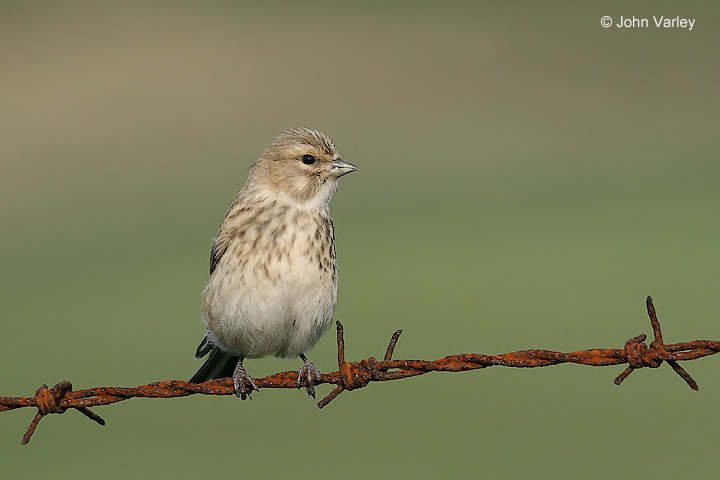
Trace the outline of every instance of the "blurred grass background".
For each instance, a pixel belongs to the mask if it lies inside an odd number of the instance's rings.
[[[526,348],[574,349],[621,346],[627,338],[650,330],[644,309],[645,295],[654,295],[667,342],[720,337],[714,306],[720,285],[718,121],[718,8],[710,3],[465,3],[203,2],[4,2],[0,3],[0,254],[2,395],[31,395],[40,384],[69,379],[76,388],[188,378],[198,366],[192,354],[204,331],[199,319],[199,295],[207,275],[210,240],[252,163],[281,129],[301,125],[325,130],[359,171],[343,179],[333,204],[341,277],[338,319],[344,321],[349,358],[381,356],[393,330],[404,328],[395,358],[434,358],[460,352],[500,353]],[[140,477],[273,476],[368,478],[378,477],[603,478],[615,472],[659,478],[715,472],[717,409],[720,387],[718,358],[685,365],[702,386],[695,394],[667,368],[637,372],[619,389],[611,381],[623,369],[562,366],[538,370],[491,369],[463,374],[434,374],[347,393],[321,412],[302,391],[262,391],[250,403],[231,398],[136,400],[97,410],[109,423],[103,429],[74,413],[46,419],[27,448],[18,444],[33,412],[22,410],[0,414],[0,453],[4,475],[34,478],[51,469],[61,479],[83,471],[103,471],[104,478]],[[694,30],[601,28],[603,15],[695,17]],[[322,371],[335,370],[335,344],[330,333],[309,355]],[[300,367],[298,362],[265,358],[247,364],[255,377]]]

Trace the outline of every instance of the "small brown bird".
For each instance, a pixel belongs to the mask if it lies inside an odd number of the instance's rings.
[[[299,356],[304,363],[298,374],[298,389],[304,382],[308,393],[314,397],[314,381],[320,378],[320,372],[306,356],[307,352],[329,328],[337,301],[338,279],[333,225],[328,202],[336,190],[339,177],[354,171],[356,167],[341,158],[333,142],[323,133],[305,128],[296,128],[281,133],[252,167],[246,183],[231,206],[212,243],[210,277],[202,295],[202,316],[208,332],[196,350],[196,359],[210,355],[190,381],[195,383],[232,376],[236,395],[244,399],[259,388],[243,366],[244,359],[271,356],[290,358]]]

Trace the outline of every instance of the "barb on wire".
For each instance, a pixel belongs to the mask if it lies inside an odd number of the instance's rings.
[[[720,341],[700,340],[665,345],[651,297],[647,297],[646,303],[655,339],[649,345],[645,345],[646,335],[642,334],[627,341],[622,349],[593,349],[565,353],[546,350],[525,350],[497,355],[469,354],[452,355],[432,361],[418,360],[391,360],[402,329],[393,334],[383,359],[370,358],[350,363],[345,358],[343,325],[337,321],[338,371],[322,375],[317,384],[335,384],[336,388],[317,404],[322,409],[343,392],[361,388],[372,382],[402,379],[435,371],[456,372],[499,366],[526,368],[549,366],[564,363],[572,363],[591,366],[605,366],[627,364],[627,368],[613,381],[617,386],[635,370],[643,367],[656,368],[666,361],[693,390],[699,389],[697,383],[677,362],[700,358],[720,352]],[[0,397],[0,412],[25,407],[34,407],[38,410],[22,440],[22,444],[27,444],[41,419],[52,413],[62,414],[69,409],[74,409],[103,426],[105,421],[88,408],[106,405],[137,397],[154,398],[182,397],[195,394],[214,395],[235,395],[232,379],[226,378],[198,384],[175,380],[160,381],[134,388],[116,387],[102,387],[73,391],[70,382],[64,381],[50,388],[43,384],[32,397]],[[297,372],[282,372],[254,380],[259,388],[297,388]]]

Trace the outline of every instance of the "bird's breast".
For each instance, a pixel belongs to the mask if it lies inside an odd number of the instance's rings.
[[[210,330],[220,342],[248,356],[271,354],[279,356],[297,355],[312,345],[329,326],[337,299],[337,269],[332,221],[328,215],[297,211],[292,214],[255,215],[256,220],[237,227],[238,234],[231,237],[226,252],[220,260],[203,293],[203,316]]]

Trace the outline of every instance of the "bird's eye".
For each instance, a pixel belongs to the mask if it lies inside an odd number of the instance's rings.
[[[315,163],[316,162],[316,158],[312,155],[308,154],[304,155],[303,154],[302,161],[303,163],[307,165],[310,165]]]

